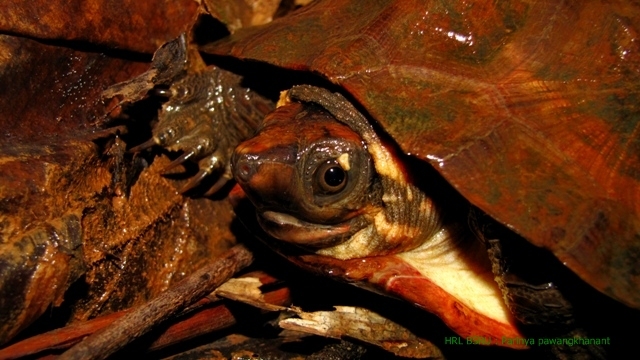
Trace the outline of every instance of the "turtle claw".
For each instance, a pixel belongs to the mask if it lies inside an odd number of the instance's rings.
[[[231,173],[227,173],[225,172],[216,182],[210,189],[206,191],[204,195],[205,197],[213,195],[216,193],[223,187],[231,180],[233,179],[233,177]]]
[[[143,143],[136,146],[128,150],[129,153],[137,153],[152,147],[156,145],[155,139],[151,138]]]
[[[222,154],[216,153],[211,156],[200,160],[199,165],[200,169],[198,173],[194,176],[180,189],[180,193],[183,194],[196,187],[208,176],[221,166],[224,161],[219,160],[221,155]],[[233,175],[230,166],[227,165],[224,172],[214,184],[204,194],[204,196],[211,196],[217,192],[231,180],[233,179]],[[177,158],[172,164],[177,162],[181,158]],[[183,161],[187,159],[186,157]]]
[[[195,176],[190,179],[189,180],[179,191],[180,194],[184,194],[190,190],[191,190],[199,185],[202,181],[204,179],[210,174],[210,172],[205,170],[200,170]]]
[[[182,151],[181,155],[161,170],[162,175],[187,161],[197,161],[200,171],[180,189],[180,193],[184,193],[196,187],[210,174],[222,172],[216,170],[225,169],[229,166],[228,161],[236,145],[251,136],[264,116],[273,109],[273,103],[268,99],[241,86],[242,76],[214,67],[210,67],[187,75],[182,67],[166,81],[153,82],[156,86],[152,91],[156,96],[166,98],[158,117],[158,121],[152,132],[152,138],[128,150],[129,153],[137,153],[157,145],[171,151]],[[212,194],[224,186],[233,176],[228,168],[206,193]],[[178,41],[173,45],[184,46]],[[158,58],[158,63],[162,62],[162,58]]]
[[[180,165],[192,157],[197,152],[193,151],[189,151],[191,152],[186,152],[174,160],[160,171],[160,173],[165,174],[176,167]]]

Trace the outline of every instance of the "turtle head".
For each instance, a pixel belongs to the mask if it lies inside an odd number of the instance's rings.
[[[415,247],[439,230],[439,218],[431,201],[407,182],[396,156],[383,146],[365,119],[353,118],[363,115],[339,107],[349,103],[339,95],[315,87],[298,87],[285,94],[278,108],[266,117],[256,136],[239,145],[235,151],[233,159],[234,176],[256,207],[260,224],[266,232],[277,239],[311,248],[317,253],[340,259],[348,259],[402,252]],[[299,90],[312,89],[308,99]]]
[[[359,136],[345,125],[335,121],[321,106],[296,103],[281,106],[265,118],[257,136],[239,145],[234,154],[233,165],[235,177],[257,209],[260,225],[272,236],[281,240],[311,247],[325,247],[343,242],[366,225],[366,215],[372,212],[381,197],[377,178],[374,171],[371,158]]]

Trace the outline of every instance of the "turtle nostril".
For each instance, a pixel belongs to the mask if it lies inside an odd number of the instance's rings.
[[[242,183],[246,183],[250,181],[251,177],[255,174],[255,167],[253,162],[245,156],[241,156],[240,158],[235,161],[233,168],[234,176],[237,180]]]

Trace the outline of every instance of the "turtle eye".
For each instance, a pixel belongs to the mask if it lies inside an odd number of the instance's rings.
[[[347,183],[347,172],[334,160],[330,160],[319,167],[316,173],[316,182],[319,189],[323,194],[334,194],[339,192],[344,189]]]

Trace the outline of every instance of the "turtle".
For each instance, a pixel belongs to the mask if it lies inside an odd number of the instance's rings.
[[[233,176],[254,204],[263,230],[284,245],[275,245],[299,265],[397,296],[437,314],[459,336],[488,338],[491,344],[518,347],[524,345],[503,340],[523,338],[518,322],[535,322],[538,315],[555,324],[571,324],[571,307],[554,283],[533,284],[521,281],[512,270],[520,265],[507,260],[511,241],[497,241],[485,225],[469,226],[477,218],[489,217],[493,227],[529,245],[521,259],[541,251],[592,288],[630,309],[640,309],[640,53],[640,6],[631,2],[487,1],[382,1],[322,0],[264,26],[242,29],[224,39],[202,46],[201,51],[221,59],[232,58],[250,64],[258,62],[293,71],[312,73],[325,81],[322,86],[300,84],[283,93],[277,107],[258,125],[252,116],[268,113],[262,97],[253,108],[250,90],[204,91],[206,103],[230,104],[241,98],[245,115],[225,121],[214,115],[215,130],[200,133],[195,125],[188,131],[169,120],[174,110],[193,101],[184,90],[197,77],[186,77],[167,92],[171,97],[152,139],[136,150],[155,144],[186,152],[173,165],[196,157],[202,169],[190,187],[217,169],[224,169],[215,191]],[[456,213],[457,205],[448,205],[449,198],[469,204],[470,212]],[[225,71],[214,66],[205,72],[208,80]],[[206,89],[222,89],[220,80],[207,82]],[[244,81],[236,77],[234,90]],[[568,331],[562,336],[582,336]],[[248,135],[257,126],[257,135]]]

